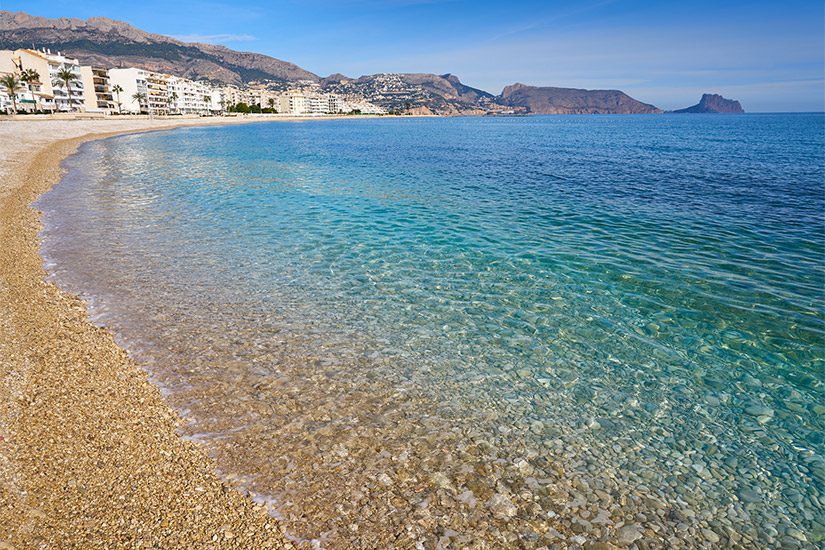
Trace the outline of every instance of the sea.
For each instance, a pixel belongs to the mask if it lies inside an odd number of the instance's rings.
[[[677,115],[673,114],[439,118],[356,118],[178,129],[88,142],[64,162],[65,178],[34,205],[43,212],[42,248],[49,279],[86,300],[93,323],[107,328],[145,369],[184,421],[180,434],[203,445],[223,478],[266,507],[293,540],[306,547],[343,548],[739,547],[810,548],[825,544],[825,114]]]

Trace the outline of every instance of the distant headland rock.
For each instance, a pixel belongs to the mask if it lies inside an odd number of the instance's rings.
[[[727,99],[720,95],[716,94],[709,94],[705,93],[698,104],[687,108],[673,111],[673,113],[727,113],[740,114],[745,112],[738,100]]]
[[[618,90],[590,90],[569,88],[547,87],[536,87],[518,83],[505,87],[497,102],[508,106],[520,108],[531,114],[641,114],[662,113],[657,107],[639,101]]]

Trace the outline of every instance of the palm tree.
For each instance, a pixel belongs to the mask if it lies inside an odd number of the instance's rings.
[[[9,73],[0,77],[0,85],[6,88],[7,91],[12,100],[13,106],[13,114],[17,115],[16,98],[17,91],[21,88],[21,81],[15,73]]]
[[[139,111],[142,113],[144,103],[145,103],[147,99],[147,95],[145,93],[141,92],[136,92],[136,93],[132,95],[132,99],[138,103],[139,107]]]
[[[21,73],[20,80],[26,83],[29,90],[32,94],[32,96],[35,100],[36,110],[40,111],[39,100],[39,95],[36,95],[31,87],[35,84],[40,84],[40,74],[34,69],[30,68],[22,71]]]
[[[124,91],[122,87],[119,85],[114,85],[116,86],[112,87],[112,91],[116,94],[117,98],[118,111],[120,115],[121,113],[122,115],[122,104],[120,100],[120,93]]]
[[[273,113],[275,112],[275,108],[274,107],[275,103],[275,99],[271,97],[268,100],[268,104]]]
[[[210,103],[211,105],[211,96],[209,95],[203,95],[203,100],[206,104],[206,114],[211,114]]]
[[[180,108],[178,106],[178,97],[179,97],[177,92],[172,92],[169,96],[169,114],[173,114],[172,109],[174,106],[175,111],[180,112]]]
[[[64,66],[58,71],[54,80],[55,85],[59,85],[65,89],[67,96],[67,110],[72,110],[71,88],[71,84],[78,81],[76,73],[68,67]]]

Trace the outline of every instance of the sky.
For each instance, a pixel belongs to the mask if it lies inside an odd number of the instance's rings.
[[[322,76],[337,72],[350,76],[383,72],[454,73],[466,84],[498,94],[504,86],[516,82],[534,85],[623,90],[635,98],[668,110],[696,104],[702,93],[709,92],[740,100],[747,112],[825,111],[825,3],[821,0],[698,0],[677,2],[625,0],[559,1],[503,0],[290,0],[173,0],[0,0],[0,9],[51,17],[79,17],[103,16],[125,21],[146,31],[173,36],[184,40],[220,43],[234,49],[259,52],[289,61]]]

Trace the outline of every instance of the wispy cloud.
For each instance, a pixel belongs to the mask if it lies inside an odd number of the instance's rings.
[[[215,44],[219,44],[235,42],[248,42],[258,40],[255,36],[248,34],[230,34],[190,34],[173,36],[178,40],[185,42],[194,42]]]

